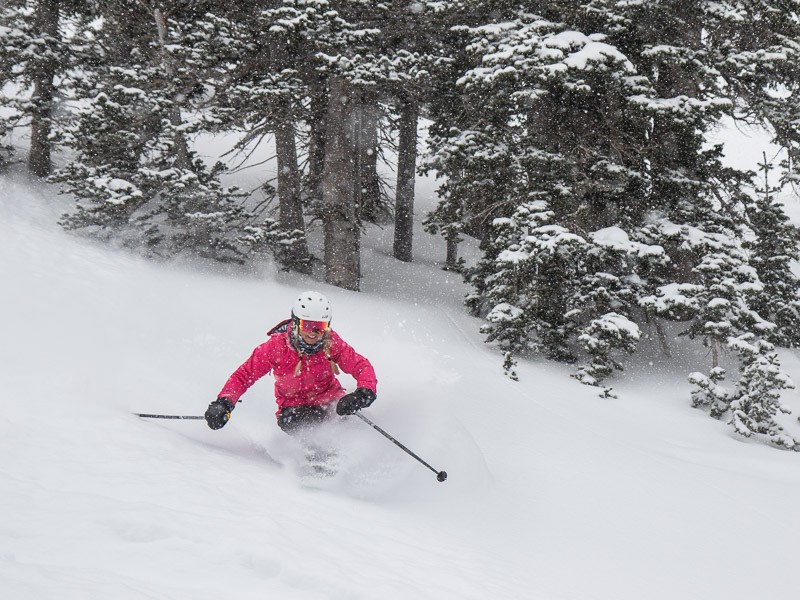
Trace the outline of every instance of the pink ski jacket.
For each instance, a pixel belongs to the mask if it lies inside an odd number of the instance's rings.
[[[301,354],[292,345],[289,337],[291,329],[272,334],[268,341],[256,347],[251,356],[229,378],[218,397],[227,397],[235,404],[246,390],[262,377],[272,372],[275,380],[275,394],[279,409],[289,406],[310,405],[323,405],[345,396],[345,391],[336,377],[336,366],[357,380],[357,387],[364,387],[376,392],[377,382],[375,372],[370,362],[358,353],[332,330],[328,332],[329,340],[327,351],[323,350],[311,355]],[[297,375],[298,362],[300,367]]]

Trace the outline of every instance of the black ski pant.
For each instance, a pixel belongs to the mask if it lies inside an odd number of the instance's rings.
[[[311,429],[322,423],[329,418],[335,411],[335,402],[320,406],[291,406],[282,408],[277,417],[277,424],[283,431],[289,434],[293,434],[304,429]]]

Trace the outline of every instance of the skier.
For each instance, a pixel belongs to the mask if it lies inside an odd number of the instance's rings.
[[[205,418],[210,428],[215,430],[224,427],[241,395],[260,378],[271,372],[275,379],[275,395],[278,406],[277,423],[282,430],[290,434],[312,427],[331,417],[333,409],[339,415],[350,415],[363,408],[370,406],[376,398],[377,381],[373,367],[367,359],[357,353],[330,328],[331,310],[329,300],[319,292],[309,291],[300,294],[292,305],[291,318],[280,323],[270,331],[268,341],[256,347],[249,359],[232,374],[218,395],[205,412]],[[356,379],[357,389],[348,395],[336,377],[340,369]]]

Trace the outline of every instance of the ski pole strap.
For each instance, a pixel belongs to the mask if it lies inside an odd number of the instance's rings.
[[[206,417],[202,416],[192,415],[166,415],[152,414],[134,413],[134,415],[143,418],[173,419],[194,420],[202,420]]]

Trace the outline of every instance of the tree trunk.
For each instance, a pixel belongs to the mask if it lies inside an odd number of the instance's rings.
[[[312,86],[312,93],[310,103],[310,120],[309,124],[310,130],[308,146],[308,175],[306,193],[312,205],[316,205],[322,202],[322,176],[324,167],[325,147],[325,138],[327,126],[327,114],[329,99],[327,87],[327,80],[321,80]]]
[[[49,175],[52,169],[50,136],[54,95],[55,97],[54,79],[57,68],[57,60],[52,56],[45,56],[36,61],[34,69],[34,89],[31,101],[34,107],[32,114],[31,129],[31,139],[28,166],[30,173],[39,177],[45,177]],[[39,0],[36,15],[36,25],[38,33],[53,39],[57,39],[59,22],[59,0]]]
[[[377,170],[378,144],[378,123],[379,111],[376,94],[372,92],[362,94],[353,124],[353,138],[356,142],[355,155],[358,178],[358,185],[356,189],[356,204],[360,220],[374,223],[380,220],[381,207],[380,194],[380,182]]]
[[[300,175],[298,166],[294,124],[287,119],[277,127],[275,133],[277,164],[277,189],[279,200],[280,225],[282,230],[288,233],[295,233],[298,238],[296,242],[279,252],[278,258],[284,268],[308,274],[311,270],[306,238],[300,191]]]
[[[710,343],[712,354],[712,368],[715,368],[719,367],[719,352],[716,338],[710,338]]]
[[[413,259],[412,247],[416,165],[417,153],[417,137],[418,105],[415,99],[406,99],[401,108],[399,131],[398,168],[396,190],[394,240],[393,252],[396,259],[410,263]]]
[[[446,255],[445,270],[457,270],[458,254],[458,242],[457,237],[446,237]]]
[[[357,181],[354,158],[355,144],[350,135],[353,129],[352,121],[357,105],[357,98],[347,83],[336,77],[330,79],[330,98],[328,110],[324,166],[322,182],[325,281],[345,289],[358,291],[360,282],[360,233],[355,201]]]
[[[190,170],[192,166],[187,143],[185,136],[178,129],[182,124],[182,119],[181,110],[179,104],[175,103],[169,110],[169,117],[171,125],[176,128],[173,139],[174,143],[175,157],[175,168]],[[163,13],[159,8],[154,8],[153,12],[158,34],[159,43],[161,50],[164,68],[170,80],[175,72],[172,58],[166,48],[168,41],[168,33],[166,19]]]

